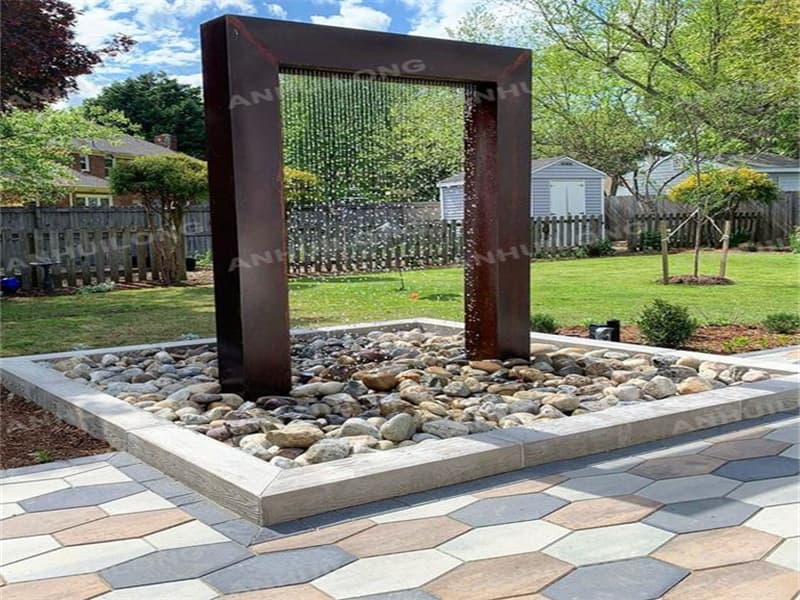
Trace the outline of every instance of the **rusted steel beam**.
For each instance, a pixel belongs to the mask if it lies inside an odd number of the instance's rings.
[[[226,15],[202,25],[203,61],[220,372],[224,389],[242,392],[248,397],[287,392],[290,386],[290,356],[284,203],[282,187],[282,155],[278,73],[292,69],[340,73],[365,78],[459,83],[467,88],[465,206],[466,266],[465,273],[467,350],[471,358],[528,356],[529,304],[528,228],[530,195],[530,52],[526,50]]]

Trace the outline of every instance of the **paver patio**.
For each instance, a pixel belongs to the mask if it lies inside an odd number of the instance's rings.
[[[791,600],[800,592],[798,557],[800,522],[797,432],[800,416],[784,413],[605,454],[551,464],[264,528],[236,516],[123,452],[0,472],[0,599],[90,599],[121,600],[137,598],[271,600],[379,599],[384,600],[491,600],[504,598],[593,599],[763,598]]]

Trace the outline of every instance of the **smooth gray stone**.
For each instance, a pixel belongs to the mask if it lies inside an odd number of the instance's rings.
[[[353,556],[334,545],[327,545],[310,548],[277,552],[260,555],[215,572],[202,579],[224,593],[235,593],[310,582],[355,560]]]
[[[752,505],[728,498],[712,498],[669,504],[663,507],[643,520],[643,523],[676,533],[683,533],[708,530],[739,525],[760,509]]]
[[[567,504],[566,500],[540,493],[533,493],[485,499],[476,502],[453,512],[448,516],[475,527],[539,519],[548,514]]]
[[[212,526],[227,521],[233,520],[240,517],[236,514],[209,501],[203,501],[180,506],[183,510],[202,522]]]
[[[249,558],[253,555],[243,546],[230,542],[194,546],[158,551],[106,569],[99,573],[113,588],[122,588],[140,586],[201,577],[220,569]]]
[[[731,461],[715,470],[713,474],[742,481],[750,481],[793,476],[800,473],[800,461],[791,458],[780,456],[769,456],[763,457]]]
[[[160,471],[146,464],[141,463],[123,467],[119,467],[119,470],[129,477],[139,482],[142,482],[164,478],[164,474]]]
[[[143,491],[147,488],[135,482],[127,482],[123,483],[102,484],[63,489],[45,494],[19,502],[20,506],[27,512],[37,512],[89,506],[93,506],[132,495]]]
[[[688,570],[651,558],[635,558],[614,562],[580,567],[545,589],[542,594],[553,600],[573,600],[577,599],[608,600],[648,600],[659,598],[689,574]]]

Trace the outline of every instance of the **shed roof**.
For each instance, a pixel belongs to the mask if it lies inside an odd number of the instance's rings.
[[[532,159],[531,164],[531,173],[537,172],[563,159],[568,159],[578,164],[588,168],[594,171],[600,176],[605,177],[604,173],[580,161],[568,156],[557,156],[548,158]],[[465,174],[461,172],[438,182],[437,186],[445,186],[463,184]]]
[[[106,190],[110,190],[110,186],[108,181],[85,172],[79,171],[74,169],[70,169],[70,177],[66,179],[61,183],[65,186],[70,187],[93,188]]]
[[[760,153],[756,154],[723,155],[720,159],[720,162],[731,165],[744,165],[755,170],[780,170],[795,171],[800,170],[800,162],[797,158],[789,157],[771,153]]]

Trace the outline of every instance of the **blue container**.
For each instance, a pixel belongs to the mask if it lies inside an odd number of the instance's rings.
[[[8,295],[14,295],[21,287],[21,282],[17,277],[11,276],[0,278],[0,290],[3,294]]]

